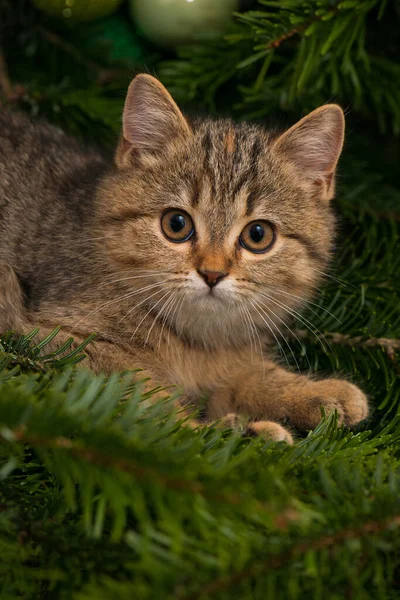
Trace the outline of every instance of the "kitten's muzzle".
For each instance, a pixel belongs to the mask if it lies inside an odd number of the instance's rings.
[[[217,271],[198,270],[198,272],[204,280],[209,287],[212,288],[216,286],[220,281],[228,275],[228,273],[221,272]]]

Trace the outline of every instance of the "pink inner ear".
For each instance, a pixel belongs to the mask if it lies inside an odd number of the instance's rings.
[[[125,105],[123,117],[123,136],[130,146],[139,151],[157,151],[164,147],[173,139],[189,132],[189,127],[178,107],[166,89],[154,78],[148,75],[139,75],[134,79],[129,88]],[[123,146],[122,152],[128,147]]]
[[[313,171],[323,173],[332,173],[335,169],[342,144],[341,136],[335,131],[324,130],[320,130],[312,128],[310,131],[299,131],[297,143],[292,145],[292,159],[296,162],[303,168]]]
[[[303,172],[308,172],[311,177],[317,180],[322,177],[325,183],[330,183],[343,145],[344,122],[342,110],[336,105],[328,105],[318,109],[300,121],[281,136],[275,143],[276,147]]]

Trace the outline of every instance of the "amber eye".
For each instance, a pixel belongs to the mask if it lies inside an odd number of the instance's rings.
[[[166,211],[161,218],[161,227],[166,238],[173,242],[179,243],[184,242],[190,239],[194,233],[194,226],[191,218],[185,211],[172,209]]]
[[[239,241],[242,246],[253,253],[261,253],[265,252],[271,248],[275,240],[275,231],[273,225],[267,221],[255,221],[248,224],[243,230],[240,236]]]

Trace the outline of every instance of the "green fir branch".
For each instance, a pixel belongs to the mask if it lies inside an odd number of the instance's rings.
[[[226,35],[211,42],[207,40],[179,50],[177,60],[159,64],[159,74],[179,99],[188,102],[205,99],[209,110],[218,105],[217,90],[228,82],[235,90],[236,102],[233,113],[247,119],[263,117],[277,110],[293,110],[301,107],[310,109],[332,98],[344,104],[349,104],[370,119],[378,117],[378,124],[382,130],[400,131],[399,67],[395,55],[385,58],[381,56],[381,49],[376,47],[368,34],[371,20],[380,21],[385,13],[386,2],[382,0],[364,0],[355,2],[322,0],[310,0],[298,2],[273,0],[269,1],[260,0],[260,9],[236,14],[237,22]],[[256,66],[262,61],[261,67]]]
[[[159,63],[158,71],[177,100],[186,104],[185,109],[261,119],[289,110],[291,121],[325,101],[338,101],[348,108],[348,139],[338,175],[337,209],[339,234],[335,260],[305,315],[310,324],[295,319],[296,340],[288,336],[301,370],[328,377],[336,373],[360,384],[369,397],[371,417],[352,430],[337,424],[337,415],[324,415],[313,432],[294,432],[297,441],[293,447],[243,437],[212,424],[193,430],[185,426],[171,396],[154,402],[152,392],[144,393],[139,371],[104,377],[85,371],[84,350],[90,339],[76,349],[71,338],[54,351],[58,329],[41,341],[36,330],[24,336],[0,332],[0,597],[57,600],[176,599],[209,597],[224,600],[272,597],[276,600],[328,597],[393,600],[399,595],[399,517],[400,369],[399,257],[400,197],[397,174],[400,114],[397,4],[376,0],[274,0],[255,3],[250,11],[240,13],[225,35],[205,36]],[[80,34],[57,26],[25,0],[0,2],[0,27],[2,102],[46,117],[78,137],[112,146],[118,133],[125,89],[133,71],[153,69],[154,64],[112,59],[109,49],[89,50]],[[130,28],[123,8],[119,18]]]

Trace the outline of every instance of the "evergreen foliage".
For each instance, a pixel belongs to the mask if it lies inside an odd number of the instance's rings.
[[[297,338],[287,337],[300,369],[324,375],[339,372],[362,385],[371,398],[372,416],[354,431],[337,427],[336,415],[323,415],[320,425],[311,433],[300,432],[294,447],[243,438],[237,433],[208,426],[196,431],[182,426],[171,397],[154,404],[149,393],[143,394],[140,372],[116,374],[108,379],[74,366],[84,359],[85,344],[71,352],[72,341],[51,353],[45,349],[58,330],[38,344],[37,330],[24,337],[0,331],[0,599],[71,599],[278,599],[327,598],[394,599],[399,597],[400,515],[399,443],[400,439],[400,254],[400,193],[398,179],[400,113],[398,3],[379,0],[305,0],[259,1],[237,16],[228,33],[180,49],[178,58],[163,56],[140,40],[129,24],[126,7],[107,20],[69,30],[47,19],[24,0],[0,2],[0,46],[11,81],[11,89],[4,91],[5,68],[0,61],[1,101],[46,117],[79,137],[111,147],[118,132],[125,88],[134,71],[155,69],[189,111],[203,106],[214,113],[267,119],[284,111],[292,122],[304,112],[330,99],[348,107],[349,136],[339,173],[337,203],[340,231],[335,262],[319,295],[293,327]],[[289,363],[296,369],[294,357],[281,340]]]
[[[213,109],[217,90],[229,80],[236,91],[235,112],[247,118],[262,117],[277,109],[310,109],[332,98],[377,120],[382,130],[392,128],[397,134],[400,130],[400,67],[398,59],[400,45],[397,33],[399,14],[398,5],[382,0],[260,0],[254,9],[237,15],[237,20],[226,35],[202,44],[194,44],[181,50],[179,60],[165,61],[160,72],[176,98],[207,101],[209,109]]]

